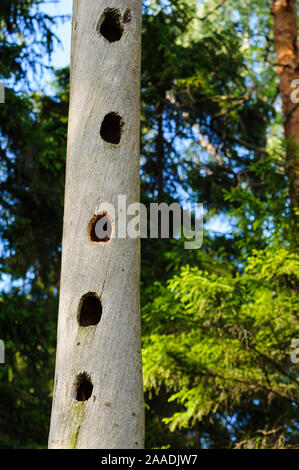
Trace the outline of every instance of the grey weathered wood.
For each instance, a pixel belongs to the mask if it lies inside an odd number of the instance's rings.
[[[107,244],[92,245],[87,235],[88,224],[97,211],[98,204],[105,201],[117,206],[117,195],[126,194],[128,203],[139,201],[139,131],[140,109],[141,0],[74,0],[73,18],[71,70],[71,95],[69,119],[62,260],[55,381],[49,441],[49,448],[93,448],[100,449],[129,448],[143,448],[144,422],[140,342],[140,310],[139,299],[140,247],[138,239],[113,239]],[[111,43],[97,32],[98,21],[106,8],[118,8],[123,15],[127,9],[131,9],[131,20],[124,25],[124,32],[121,40]],[[80,300],[87,292],[95,292],[101,298],[103,310],[101,321],[97,326],[79,327],[77,316]],[[124,124],[120,145],[106,143],[100,136],[101,122],[108,112],[116,112],[123,117]],[[78,374],[84,372],[88,373],[94,386],[92,396],[86,401],[76,401],[74,397],[74,383]]]

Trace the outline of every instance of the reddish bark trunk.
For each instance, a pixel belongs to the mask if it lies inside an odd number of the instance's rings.
[[[280,80],[280,92],[282,100],[284,119],[284,131],[288,146],[288,173],[290,184],[290,192],[291,204],[293,208],[298,207],[299,179],[299,103],[294,102],[294,85],[298,90],[299,82],[295,84],[294,80],[299,79],[299,56],[297,34],[296,5],[296,0],[272,0],[272,12],[274,19],[274,35],[277,59],[277,69]]]

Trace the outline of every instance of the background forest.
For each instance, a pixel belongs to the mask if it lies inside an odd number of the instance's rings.
[[[275,34],[273,10],[276,0],[148,0],[144,2],[142,47],[141,182],[142,202],[202,202],[205,210],[204,240],[201,250],[184,250],[184,240],[142,240],[142,283],[141,287],[144,379],[146,406],[146,448],[279,448],[299,446],[298,408],[299,404],[298,365],[291,361],[291,340],[299,338],[298,315],[298,281],[299,275],[296,161],[299,130],[298,105],[288,110],[278,82],[286,68],[277,62],[279,41]],[[41,12],[42,0],[0,0],[0,78],[6,86],[6,103],[0,105],[0,208],[1,257],[0,334],[6,345],[6,365],[0,365],[0,448],[45,448],[47,444],[53,384],[59,287],[69,86],[69,69],[54,70],[51,93],[35,92],[32,83],[37,75],[45,73],[44,56],[51,55],[56,39],[52,28],[59,19]],[[297,127],[287,128],[290,114],[297,117]]]

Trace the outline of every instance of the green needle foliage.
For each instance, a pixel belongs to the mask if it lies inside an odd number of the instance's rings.
[[[298,327],[298,302],[297,289],[299,277],[299,257],[292,250],[271,244],[264,250],[254,250],[246,261],[244,272],[220,276],[208,271],[202,271],[197,267],[185,266],[180,273],[169,280],[167,289],[158,283],[153,302],[145,307],[144,320],[149,333],[145,336],[143,353],[145,385],[147,389],[159,391],[162,385],[168,389],[169,401],[180,405],[179,410],[163,420],[172,431],[180,427],[190,431],[205,418],[213,421],[215,415],[228,423],[231,441],[243,447],[282,446],[286,441],[288,445],[296,443],[298,424],[295,414],[299,403],[299,393],[297,376],[297,365],[290,362],[291,342]],[[206,436],[207,441],[212,440],[211,436]]]

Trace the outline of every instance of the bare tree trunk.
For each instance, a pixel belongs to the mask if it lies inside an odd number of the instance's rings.
[[[143,447],[144,419],[140,341],[140,307],[139,302],[140,244],[138,239],[107,237],[99,237],[96,224],[105,213],[99,214],[99,203],[109,202],[117,209],[118,195],[126,195],[128,204],[139,201],[139,146],[140,94],[141,0],[120,0],[112,3],[106,0],[74,0],[71,69],[71,96],[69,120],[61,282],[55,379],[49,442],[49,448],[135,449]],[[107,212],[106,227],[111,223],[114,233],[118,220]]]
[[[290,193],[292,208],[298,207],[299,182],[299,103],[292,102],[291,97],[294,90],[292,86],[292,82],[299,79],[299,56],[297,35],[296,0],[272,0],[272,11],[274,19],[274,32],[277,60],[277,68],[280,79],[280,92],[283,104],[284,122],[285,137],[288,143],[288,159],[289,169],[288,173],[290,181]],[[297,82],[297,89],[299,84]]]
[[[163,170],[164,170],[165,157],[164,152],[163,119],[163,106],[164,105],[160,104],[157,111],[158,130],[156,140],[156,146],[157,168],[157,199],[160,204],[164,199],[163,195],[164,191],[164,174]]]

